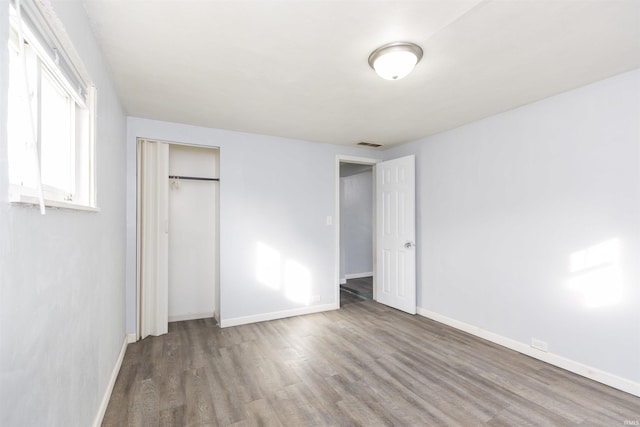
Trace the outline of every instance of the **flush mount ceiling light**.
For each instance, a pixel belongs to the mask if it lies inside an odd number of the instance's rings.
[[[376,72],[381,77],[388,80],[398,80],[408,75],[423,56],[423,51],[417,44],[406,42],[393,42],[380,47],[372,52],[368,60],[369,64]]]

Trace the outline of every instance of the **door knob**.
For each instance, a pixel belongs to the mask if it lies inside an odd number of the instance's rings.
[[[416,246],[414,242],[409,241],[404,244],[405,249],[406,248],[409,249]]]

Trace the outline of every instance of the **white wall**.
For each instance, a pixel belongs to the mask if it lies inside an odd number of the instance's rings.
[[[534,337],[548,343],[549,352],[637,383],[640,382],[640,117],[640,71],[636,70],[385,152],[388,159],[415,152],[417,162],[418,282],[418,304],[423,309],[526,344]],[[615,238],[619,245],[619,278],[614,274],[615,266],[611,263],[577,273],[571,271],[570,260],[590,250],[587,258],[598,259],[597,245]]]
[[[341,270],[341,279],[355,275],[371,274],[373,270],[373,184],[371,166],[369,170],[340,178],[340,221],[341,235],[340,240]]]
[[[168,311],[169,321],[183,320],[212,317],[214,313],[217,282],[217,230],[218,182],[212,181],[184,180],[170,181],[169,192],[169,220]],[[181,145],[171,144],[169,148],[169,175],[218,178],[218,150]]]
[[[223,325],[255,320],[279,314],[290,314],[298,310],[319,310],[337,306],[336,294],[338,274],[336,267],[337,234],[333,226],[326,225],[326,216],[335,216],[336,184],[335,180],[336,154],[380,157],[380,152],[359,148],[315,143],[128,117],[127,159],[127,331],[134,331],[136,315],[135,258],[135,151],[136,137],[140,137],[220,148],[220,316]],[[318,298],[311,303],[301,301],[310,296]]]
[[[11,205],[7,203],[6,125],[7,81],[6,47],[8,30],[8,2],[0,2],[0,54],[1,58],[0,83],[0,386],[0,426],[90,426],[97,413],[125,337],[124,287],[125,271],[125,119],[80,2],[51,1],[98,89],[97,157],[98,213],[50,209],[41,217],[37,208]]]

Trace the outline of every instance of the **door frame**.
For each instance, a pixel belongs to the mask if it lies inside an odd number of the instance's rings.
[[[335,308],[340,308],[340,258],[341,260],[340,245],[341,241],[340,228],[341,219],[340,214],[340,163],[351,163],[356,164],[371,165],[373,170],[372,191],[372,196],[374,200],[372,208],[373,219],[372,224],[372,246],[373,244],[372,258],[374,275],[373,279],[374,301],[375,299],[376,279],[375,275],[376,263],[376,220],[375,197],[376,193],[375,172],[375,165],[383,159],[344,155],[336,155],[335,172],[335,211],[334,216],[335,220],[333,221],[335,229],[335,258],[334,262],[335,304]]]

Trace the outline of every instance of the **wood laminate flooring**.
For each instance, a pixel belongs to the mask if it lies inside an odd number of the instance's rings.
[[[341,291],[342,309],[334,311],[221,329],[210,319],[171,323],[168,335],[148,338],[129,345],[103,421],[103,426],[463,426],[613,426],[634,425],[640,420],[640,399],[419,316],[415,317]]]
[[[365,278],[347,279],[346,284],[340,285],[340,289],[353,294],[360,296],[365,299],[372,300],[373,298],[373,277],[363,277]]]

